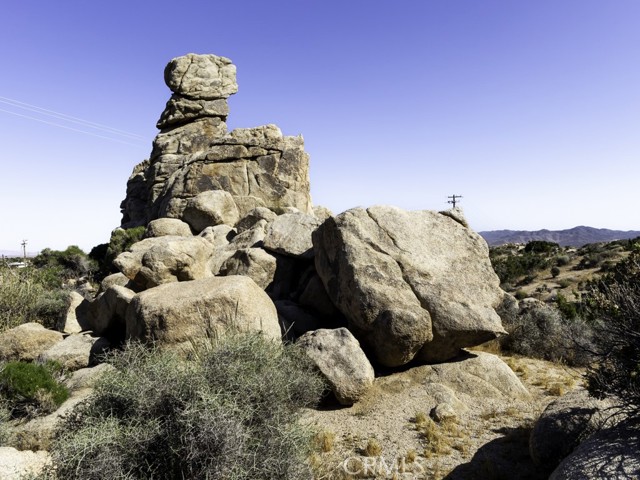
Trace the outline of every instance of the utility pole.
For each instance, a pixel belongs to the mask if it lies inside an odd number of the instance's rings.
[[[27,258],[26,249],[27,241],[28,240],[24,239],[21,244],[23,249],[23,254],[25,265],[26,263]]]
[[[453,208],[457,207],[456,206],[456,203],[459,203],[458,199],[464,198],[460,195],[455,195],[449,196],[447,197],[453,200],[450,200],[446,203],[452,204]]]

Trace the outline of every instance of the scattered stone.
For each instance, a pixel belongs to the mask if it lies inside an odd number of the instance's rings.
[[[174,94],[167,103],[165,109],[162,114],[156,125],[160,129],[166,129],[170,127],[181,125],[200,118],[211,117],[219,117],[224,122],[229,112],[228,105],[226,99],[205,100],[207,99],[193,99],[178,94]]]
[[[338,401],[343,405],[351,405],[359,400],[372,385],[374,380],[374,370],[355,337],[345,328],[337,329],[322,329],[309,332],[299,338],[296,344],[300,346],[316,365],[329,384]]]
[[[89,329],[96,335],[114,334],[118,331],[124,331],[125,327],[126,310],[135,294],[133,291],[125,287],[114,285],[108,289],[91,302],[88,308],[87,321]]]
[[[441,422],[445,421],[456,420],[457,414],[454,408],[451,404],[445,402],[441,402],[436,405],[430,412],[430,417],[437,422]]]

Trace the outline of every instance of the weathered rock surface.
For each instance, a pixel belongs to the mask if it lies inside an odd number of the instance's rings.
[[[235,275],[249,276],[258,286],[264,290],[273,282],[277,265],[276,258],[260,248],[238,249],[230,258],[225,261],[220,269],[219,274],[224,276]]]
[[[552,473],[548,480],[599,480],[622,479],[635,479],[640,478],[640,427],[635,421],[635,425],[629,422],[624,422],[617,425],[600,430],[579,445]]]
[[[26,323],[5,331],[0,336],[0,360],[9,361],[34,361],[40,354],[63,340],[63,334],[59,332],[47,329],[39,323]]]
[[[172,59],[166,67],[164,74],[166,84],[173,92],[191,98],[211,100],[215,99],[226,98],[237,92],[236,73],[236,68],[228,58],[214,55],[206,55],[188,54]]]
[[[67,312],[62,317],[56,326],[57,330],[67,334],[78,333],[87,328],[86,321],[86,303],[84,297],[75,291],[71,291],[68,295],[67,304],[68,302]]]
[[[209,259],[214,252],[210,242],[201,237],[188,237],[164,236],[155,238],[148,238],[134,244],[128,252],[124,252],[117,257],[114,262],[117,268],[142,289],[148,289],[166,283],[204,278],[211,275],[207,267]]]
[[[200,193],[194,197],[190,198],[184,202],[184,210],[178,214],[182,220],[188,224],[194,231],[199,232],[210,226],[214,226],[222,224],[233,226],[239,219],[239,212],[231,194],[223,190],[214,190]]]
[[[599,412],[608,406],[607,402],[597,400],[589,396],[588,391],[579,388],[560,397],[549,404],[536,422],[531,433],[529,445],[531,457],[535,463],[549,471],[552,470],[584,440],[596,431],[598,420],[602,420]]]
[[[505,333],[496,310],[505,295],[499,287],[499,280],[491,266],[486,243],[480,236],[448,217],[432,211],[407,212],[397,208],[380,206],[367,209],[356,208],[326,220],[313,235],[316,268],[332,301],[349,320],[349,328],[360,341],[374,352],[377,360],[385,366],[403,365],[414,358],[429,362],[444,361],[456,355],[460,348],[480,344]]]
[[[24,451],[20,451],[12,447],[0,447],[0,477],[4,480],[18,480],[33,475],[39,474],[47,464],[51,462],[49,453],[45,451],[39,451],[35,452],[28,450]]]
[[[312,234],[319,226],[321,222],[315,216],[300,212],[283,214],[279,216],[269,224],[264,241],[264,247],[269,250],[279,253],[299,258],[313,258],[313,251]]]
[[[265,207],[257,207],[248,212],[235,226],[238,233],[241,233],[254,227],[259,221],[264,220],[268,223],[273,222],[278,216],[272,211]]]
[[[157,128],[162,129],[183,124],[200,118],[211,117],[219,117],[224,121],[229,113],[228,102],[224,99],[218,99],[210,100],[189,98],[178,94],[174,94],[167,103],[165,109],[157,123]]]
[[[213,329],[222,333],[228,329],[240,331],[259,331],[269,338],[280,339],[281,333],[275,307],[265,292],[246,276],[228,276],[161,285],[157,287],[143,292],[135,296],[127,312],[127,335],[129,339],[147,342],[156,342],[161,346],[184,347],[189,348],[191,341],[205,337],[207,330]]]
[[[470,353],[463,353],[457,361],[431,365],[417,368],[428,369],[431,373],[429,377],[430,382],[446,385],[458,392],[464,392],[472,397],[493,398],[501,397],[508,398],[527,398],[531,395],[510,367],[496,356],[485,352],[474,351]]]
[[[191,237],[192,233],[188,224],[177,218],[158,218],[160,219],[153,220],[147,225],[145,233],[145,238],[167,236],[176,236]]]
[[[96,337],[92,337],[88,335],[76,334],[69,336],[62,341],[57,343],[42,353],[38,358],[41,362],[55,361],[59,363],[66,369],[72,371],[89,366],[91,353],[94,343],[99,339]]]
[[[157,126],[163,130],[155,138],[150,158],[135,168],[127,186],[127,196],[121,205],[123,214],[122,225],[128,227],[145,224],[154,219],[167,216],[179,217],[186,201],[204,192],[225,191],[232,195],[241,218],[256,207],[265,207],[281,213],[292,207],[309,214],[312,210],[309,192],[308,157],[304,150],[302,138],[285,136],[274,124],[227,133],[225,120],[228,113],[226,98],[237,91],[234,66],[229,59],[212,55],[198,55],[190,54],[172,60],[165,69],[165,81],[174,93],[160,119]]]
[[[309,332],[298,339],[297,343],[312,360],[329,384],[338,401],[344,405],[351,405],[360,399],[372,385],[374,380],[374,370],[355,337],[345,328],[337,329],[322,329]]]

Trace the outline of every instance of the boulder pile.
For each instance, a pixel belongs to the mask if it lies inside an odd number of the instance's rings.
[[[184,346],[211,326],[261,331],[272,337],[281,335],[300,342],[325,374],[341,403],[353,404],[371,383],[373,366],[398,367],[413,361],[432,363],[452,359],[463,348],[486,342],[504,333],[497,311],[505,295],[490,264],[486,242],[468,227],[461,210],[409,212],[386,206],[352,209],[335,216],[325,208],[312,206],[309,190],[309,157],[304,150],[302,137],[283,136],[275,124],[227,132],[228,97],[237,92],[235,65],[221,56],[191,54],[173,59],[165,69],[165,83],[173,92],[157,124],[159,130],[149,159],[136,166],[128,182],[121,227],[146,226],[146,236],[114,261],[121,273],[107,278],[89,310],[89,324],[98,332],[120,331],[124,337],[173,347]]]
[[[88,352],[104,345],[79,334],[88,330],[113,342],[129,338],[173,349],[188,348],[196,338],[227,331],[259,331],[271,338],[299,340],[342,404],[354,404],[373,382],[374,367],[399,367],[411,362],[436,364],[456,357],[462,348],[483,343],[505,333],[496,310],[506,298],[491,267],[486,242],[468,227],[461,210],[411,212],[388,206],[355,208],[335,216],[325,208],[312,206],[309,190],[309,160],[301,137],[284,136],[275,124],[227,131],[228,97],[237,92],[236,68],[227,57],[191,54],[173,59],[164,70],[165,81],[172,93],[157,123],[159,130],[149,159],[137,165],[128,181],[121,228],[146,227],[144,238],[114,260],[119,272],[105,278],[96,297],[72,308],[73,337],[60,344],[67,351],[82,350],[87,358],[59,353],[59,346],[48,352],[79,368],[89,364]],[[48,348],[62,340],[62,335],[51,334]],[[9,342],[5,347],[10,357],[18,347]],[[30,355],[29,345],[19,347]]]

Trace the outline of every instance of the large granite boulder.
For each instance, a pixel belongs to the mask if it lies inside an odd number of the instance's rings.
[[[534,463],[550,472],[583,441],[596,431],[598,424],[602,419],[601,411],[609,406],[607,402],[590,397],[587,391],[583,389],[577,389],[560,397],[549,404],[536,422],[531,433],[529,445],[530,455]]]
[[[403,365],[415,358],[426,362],[439,362],[455,357],[461,348],[480,344],[505,333],[495,309],[501,304],[504,294],[489,259],[487,244],[480,236],[450,217],[431,211],[404,211],[395,207],[378,206],[366,209],[356,208],[327,219],[313,235],[316,268],[332,301],[348,319],[348,327],[381,364],[388,366]]]
[[[228,276],[161,285],[143,292],[134,297],[127,312],[126,325],[127,337],[132,340],[137,340],[147,343],[155,343],[160,346],[176,348],[189,348],[193,341],[204,338],[209,334],[221,334],[228,330],[235,331],[261,331],[267,338],[281,339],[281,332],[275,307],[265,292],[248,277],[242,276]]]
[[[274,252],[299,258],[312,258],[313,254],[312,233],[318,228],[321,223],[315,216],[300,212],[296,213],[286,213],[279,216],[270,223],[267,229],[263,247]]]
[[[599,480],[622,479],[640,479],[640,426],[636,418],[632,421],[625,421],[599,430],[582,443],[568,456],[560,464],[552,473],[548,480]]]
[[[212,275],[207,267],[209,259],[213,254],[214,247],[207,239],[200,237],[163,236],[144,239],[131,246],[130,250],[119,255],[114,262],[115,266],[141,289],[148,289],[166,283],[199,279]]]
[[[355,337],[345,328],[336,329],[322,329],[309,332],[300,337],[296,342],[313,362],[326,380],[337,399],[343,405],[352,405],[362,397],[373,384],[374,378],[374,370]]]
[[[171,60],[165,68],[164,76],[167,86],[175,93],[192,98],[212,100],[228,97],[237,92],[238,88],[236,81],[236,68],[228,58],[214,55],[206,55],[188,54]]]
[[[0,334],[0,361],[33,361],[43,352],[63,340],[63,334],[56,331],[47,329],[40,324],[34,322],[30,323],[26,323],[10,329]]]

